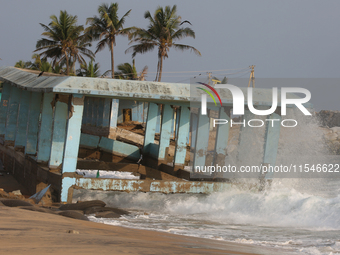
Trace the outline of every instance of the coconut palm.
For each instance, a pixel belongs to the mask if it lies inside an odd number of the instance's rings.
[[[145,78],[148,68],[149,67],[145,66],[144,67],[141,72],[137,73],[135,65],[135,61],[133,58],[133,63],[132,65],[126,62],[117,66],[117,68],[119,71],[120,72],[115,72],[114,76],[119,79],[134,80],[145,80]]]
[[[80,69],[77,70],[77,76],[90,77],[99,77],[100,75],[99,70],[100,66],[99,63],[93,63],[93,60],[91,60],[88,65],[85,61],[85,63],[80,65]]]
[[[26,67],[26,69],[30,69],[32,65],[32,62],[30,61],[24,62],[23,60],[19,60],[19,61],[15,63],[14,67],[25,69]]]
[[[132,58],[138,53],[144,53],[153,50],[156,46],[158,49],[158,60],[156,80],[161,81],[163,65],[163,60],[168,56],[168,52],[171,47],[181,50],[191,50],[199,56],[202,54],[197,49],[192,46],[174,43],[179,40],[185,37],[190,37],[195,38],[195,32],[189,27],[182,28],[181,26],[185,23],[191,24],[188,20],[181,22],[181,16],[177,16],[177,8],[175,4],[173,7],[167,6],[163,9],[161,6],[157,8],[153,16],[151,15],[149,11],[145,12],[144,18],[149,20],[150,23],[147,30],[139,28],[134,30],[134,32],[129,35],[130,43],[137,43],[126,50],[126,53],[132,51]]]
[[[109,47],[111,54],[111,68],[112,78],[114,78],[114,47],[116,44],[116,35],[127,35],[131,28],[123,28],[124,23],[126,18],[131,11],[131,9],[123,15],[121,19],[118,18],[118,3],[113,3],[109,5],[105,4],[100,5],[98,8],[99,17],[95,16],[91,18],[88,18],[86,24],[91,24],[86,30],[92,37],[93,40],[100,40],[97,45],[95,53],[96,53],[104,49],[106,45]]]
[[[41,23],[40,24],[45,31],[41,35],[48,37],[40,39],[37,43],[35,52],[42,51],[41,56],[47,58],[52,58],[52,62],[53,66],[60,63],[61,61],[65,61],[66,65],[66,74],[69,75],[70,71],[70,61],[73,60],[74,64],[76,59],[81,65],[84,61],[82,54],[90,58],[94,58],[94,53],[85,47],[90,46],[89,39],[90,39],[87,34],[83,34],[84,28],[83,26],[77,24],[77,16],[70,15],[65,11],[60,11],[59,19],[54,15],[50,16],[51,20],[48,26]]]

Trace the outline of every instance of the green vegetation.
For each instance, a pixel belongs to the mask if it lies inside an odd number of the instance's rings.
[[[105,4],[100,5],[98,8],[99,17],[95,16],[91,18],[88,18],[86,23],[91,25],[86,30],[91,36],[92,40],[100,40],[97,45],[95,53],[104,49],[106,45],[109,47],[111,54],[111,68],[112,78],[114,78],[114,47],[116,44],[116,35],[127,35],[132,28],[123,28],[124,23],[126,18],[131,11],[131,9],[123,15],[121,19],[118,18],[118,3],[113,3],[109,5]]]
[[[93,52],[86,48],[92,45],[90,43],[90,38],[88,34],[84,33],[84,27],[76,24],[77,22],[77,16],[68,15],[67,11],[60,11],[59,19],[54,15],[50,16],[51,21],[48,26],[41,23],[39,24],[46,30],[41,34],[46,37],[37,41],[35,52],[42,51],[41,55],[47,58],[51,58],[53,65],[66,63],[66,74],[70,75],[70,64],[74,74],[75,61],[77,61],[82,65],[85,61],[82,55],[84,55],[90,58],[94,58]]]
[[[147,72],[148,68],[146,65],[139,74],[137,73],[135,65],[135,61],[133,58],[133,63],[132,65],[126,62],[117,66],[117,68],[119,71],[120,72],[115,72],[115,77],[119,79],[134,80],[144,80]]]
[[[100,75],[99,70],[100,66],[99,63],[93,63],[93,60],[91,60],[88,65],[85,61],[85,63],[80,65],[80,69],[77,70],[77,76],[88,77],[99,77]]]
[[[197,49],[191,46],[175,43],[181,39],[187,37],[195,38],[195,33],[190,27],[182,27],[183,24],[192,24],[186,20],[182,22],[181,17],[177,15],[177,8],[175,4],[173,7],[167,6],[164,8],[158,7],[152,16],[148,10],[143,17],[149,21],[149,27],[145,29],[134,27],[124,28],[124,24],[131,11],[131,9],[124,14],[120,19],[118,16],[118,3],[112,3],[110,4],[103,4],[99,6],[97,11],[99,15],[87,18],[86,24],[90,26],[86,28],[82,25],[77,25],[78,17],[67,13],[67,11],[60,11],[59,17],[54,15],[50,16],[51,22],[47,25],[40,23],[41,27],[45,30],[42,34],[43,38],[37,40],[35,52],[40,52],[32,56],[33,62],[29,61],[25,62],[21,60],[16,63],[15,67],[69,75],[75,75],[89,77],[99,77],[99,63],[94,63],[95,54],[104,49],[107,45],[111,54],[111,69],[104,73],[104,75],[111,73],[111,77],[121,79],[144,80],[147,70],[146,65],[141,72],[137,73],[134,60],[132,65],[128,63],[124,63],[117,66],[119,71],[115,72],[114,67],[114,47],[116,44],[116,35],[128,36],[130,44],[134,44],[127,49],[125,53],[132,52],[133,59],[138,53],[142,54],[151,51],[156,48],[158,51],[158,63],[157,68],[156,81],[161,81],[163,68],[163,60],[168,57],[168,53],[171,48],[182,50],[190,50],[200,56],[201,54]],[[98,41],[95,53],[89,49],[93,41]],[[89,63],[85,61],[84,57],[89,58]],[[76,63],[81,67],[76,70]]]
[[[129,35],[131,43],[137,43],[126,50],[126,52],[132,51],[132,58],[138,53],[144,53],[153,50],[156,46],[158,49],[158,60],[156,80],[161,81],[163,65],[163,59],[167,58],[170,47],[181,50],[191,50],[199,56],[202,54],[197,49],[192,46],[174,43],[179,40],[185,37],[190,37],[195,38],[195,33],[190,27],[180,28],[185,23],[191,24],[188,20],[181,22],[181,17],[177,15],[177,8],[175,4],[173,7],[167,6],[163,9],[161,6],[157,8],[153,16],[148,11],[144,14],[144,18],[149,20],[148,30],[139,28]]]

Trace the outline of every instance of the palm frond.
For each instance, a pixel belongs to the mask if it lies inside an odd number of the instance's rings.
[[[199,52],[196,48],[195,48],[191,46],[187,45],[179,44],[173,44],[173,47],[176,49],[182,50],[182,51],[186,50],[190,50],[194,52],[196,55],[201,56],[200,50]]]

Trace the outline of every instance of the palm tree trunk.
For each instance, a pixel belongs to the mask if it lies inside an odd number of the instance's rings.
[[[111,66],[112,78],[114,78],[114,43],[115,42],[111,41]]]
[[[155,81],[159,80],[158,79],[159,69],[160,62],[159,64],[159,57],[158,60],[157,69]]]
[[[65,52],[66,66],[66,74],[69,75],[69,60],[67,52]]]
[[[159,83],[161,81],[162,73],[163,58],[161,55],[160,60],[159,73],[158,78]]]
[[[75,66],[76,62],[76,58],[74,56],[74,60],[72,64],[73,64],[72,69],[73,74],[76,75],[76,70]]]

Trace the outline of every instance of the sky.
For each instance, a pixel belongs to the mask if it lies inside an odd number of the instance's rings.
[[[249,65],[255,65],[255,78],[323,78],[305,86],[312,91],[312,99],[324,109],[340,110],[340,106],[336,96],[340,94],[340,71],[338,65],[340,54],[339,46],[340,38],[340,14],[340,1],[334,0],[323,1],[319,0],[287,0],[283,1],[263,0],[213,0],[209,1],[197,0],[184,0],[180,1],[170,0],[127,0],[119,2],[119,16],[124,15],[128,10],[133,9],[126,20],[125,27],[136,26],[146,29],[148,22],[144,18],[145,11],[154,12],[158,6],[177,5],[177,10],[182,19],[190,21],[197,38],[186,38],[178,42],[193,46],[201,52],[202,56],[200,57],[189,51],[180,52],[170,48],[169,57],[164,60],[162,81],[169,82],[189,83],[191,78],[200,74],[204,76],[209,71],[218,78],[226,76],[231,78],[240,77],[245,78],[249,77]],[[52,1],[32,0],[28,1],[18,0],[0,0],[1,4],[0,15],[0,32],[1,38],[0,59],[0,66],[13,66],[19,60],[27,61],[31,59],[36,43],[41,37],[43,30],[39,23],[49,25],[51,15],[59,15],[60,10],[67,10],[69,14],[78,15],[78,24],[85,25],[86,18],[96,15],[98,6],[106,1],[100,0],[64,0]],[[149,66],[147,80],[154,81],[157,65],[157,50],[136,56],[137,71],[141,71],[145,65]],[[117,44],[114,50],[115,56],[115,66],[121,63],[128,62],[132,63],[131,53],[125,55],[125,51],[129,46],[128,38],[119,36],[117,40]],[[110,68],[110,51],[106,48],[96,55],[96,62],[100,63],[102,73]],[[339,78],[326,82],[328,85],[322,90],[322,80],[327,78]],[[95,50],[96,41],[91,49]],[[256,83],[257,88],[262,84]]]

